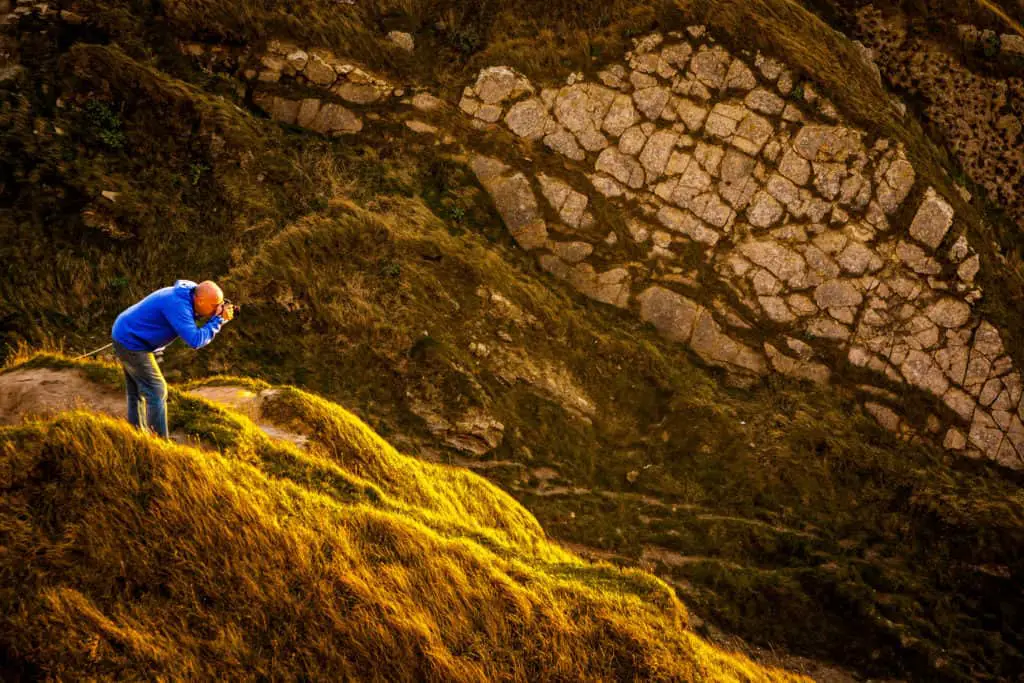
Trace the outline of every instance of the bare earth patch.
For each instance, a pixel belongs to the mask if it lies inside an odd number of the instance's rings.
[[[66,410],[83,409],[104,413],[122,419],[126,419],[126,399],[122,392],[109,389],[88,379],[81,371],[70,369],[28,368],[0,374],[0,426],[15,425],[31,419],[48,418]],[[263,401],[274,394],[274,389],[257,393],[236,385],[200,387],[189,393],[245,415],[270,437],[304,447],[308,440],[307,436],[271,424],[262,418],[260,409]],[[172,440],[192,443],[182,435],[172,434]]]

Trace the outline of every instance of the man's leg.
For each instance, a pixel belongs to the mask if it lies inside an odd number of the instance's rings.
[[[141,359],[142,371],[136,378],[141,395],[146,399],[146,420],[149,428],[162,438],[168,438],[168,431],[166,409],[167,385],[153,355],[147,353],[145,358]]]
[[[115,344],[115,352],[125,369],[126,374],[130,375],[136,386],[137,392],[146,402],[146,417],[145,421],[149,428],[164,438],[168,437],[166,410],[167,385],[152,353],[131,351]]]
[[[126,368],[122,365],[124,372],[127,402],[127,418],[129,423],[136,428],[145,427],[140,422],[140,405],[142,400],[138,388],[137,384]]]

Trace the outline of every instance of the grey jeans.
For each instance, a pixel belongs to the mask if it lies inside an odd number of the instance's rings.
[[[168,438],[168,432],[166,408],[167,385],[153,353],[129,350],[115,341],[112,349],[124,368],[127,402],[127,415],[129,423],[136,427],[143,429],[149,428],[162,438]],[[140,410],[145,402],[145,411]]]

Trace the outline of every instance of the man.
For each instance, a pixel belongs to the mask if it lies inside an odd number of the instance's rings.
[[[179,336],[192,348],[199,349],[211,342],[223,324],[232,320],[235,312],[233,304],[225,303],[222,291],[214,282],[206,281],[199,284],[185,280],[178,280],[173,287],[159,289],[125,310],[118,316],[112,328],[113,348],[124,369],[126,385],[128,421],[135,427],[149,428],[161,437],[168,438],[166,407],[167,386],[154,356]],[[202,327],[197,326],[196,318],[210,318]],[[140,411],[140,403],[145,400],[145,414]]]

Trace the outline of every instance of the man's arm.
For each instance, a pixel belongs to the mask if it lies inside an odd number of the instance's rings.
[[[194,319],[191,305],[185,301],[183,305],[176,305],[170,310],[164,310],[165,315],[177,334],[189,346],[194,349],[199,349],[210,343],[223,324],[223,318],[219,315],[215,315],[201,328],[196,326]]]

